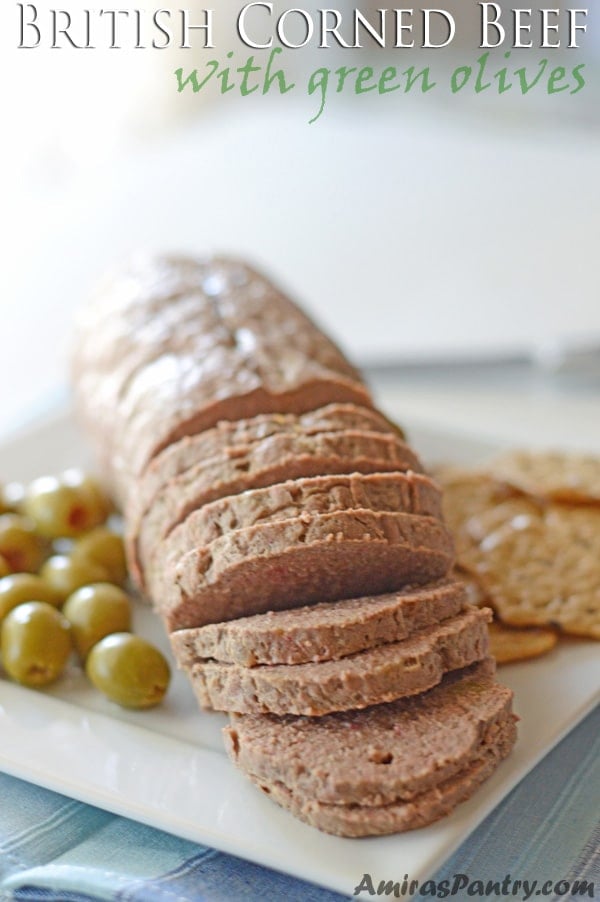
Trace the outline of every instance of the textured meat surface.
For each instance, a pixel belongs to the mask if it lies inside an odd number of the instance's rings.
[[[292,519],[255,526],[230,532],[206,546],[186,552],[174,568],[167,566],[153,571],[151,588],[156,607],[169,630],[205,625],[272,610],[292,608],[315,602],[393,591],[412,582],[419,584],[445,577],[453,561],[453,542],[445,526],[435,518],[403,513],[377,513],[370,511],[347,511],[340,513],[305,515]]]
[[[170,481],[191,468],[224,452],[227,448],[252,444],[279,433],[299,433],[311,436],[316,433],[342,431],[347,429],[386,433],[394,431],[394,427],[383,415],[372,409],[351,404],[329,404],[324,407],[298,415],[279,413],[259,415],[253,418],[236,421],[222,420],[214,427],[198,434],[187,436],[171,444],[153,459],[142,475],[130,509],[126,512],[131,519],[138,519],[148,508],[159,493]]]
[[[372,648],[338,660],[294,665],[267,665],[251,668],[211,661],[193,664],[189,673],[195,693],[202,707],[241,713],[264,713],[320,716],[336,711],[357,709],[426,691],[439,683],[446,672],[465,667],[489,655],[488,623],[491,619],[491,610],[470,608],[447,621],[428,628],[404,640]]]
[[[397,471],[419,471],[423,468],[417,457],[406,444],[395,436],[354,430],[308,435],[297,433],[276,434],[256,443],[227,448],[221,455],[202,461],[169,482],[140,521],[138,534],[130,537],[136,549],[132,555],[138,561],[145,576],[155,550],[161,548],[162,540],[196,509],[212,501],[256,488],[269,486],[288,480],[329,474],[370,473]]]
[[[490,729],[480,744],[479,753],[466,768],[454,776],[410,801],[401,801],[375,806],[329,804],[300,796],[281,784],[262,782],[250,777],[272,799],[304,822],[325,832],[344,837],[359,837],[391,834],[424,827],[451,813],[456,806],[470,798],[482,783],[491,776],[503,759],[509,755],[516,741],[516,729],[514,717],[509,716]]]
[[[183,436],[213,427],[220,419],[241,419],[268,412],[300,413],[337,401],[371,406],[371,398],[356,372],[339,350],[292,301],[264,277],[240,261],[222,259],[200,260],[165,257],[135,264],[109,287],[101,298],[83,313],[73,355],[73,372],[78,412],[91,435],[95,436],[102,465],[108,470],[120,499],[126,499],[130,482],[162,448]],[[177,321],[185,323],[178,333]]]
[[[428,477],[410,472],[404,473],[387,473],[323,476],[305,479],[300,478],[258,489],[253,489],[209,503],[194,511],[172,531],[159,547],[154,559],[163,562],[169,558],[177,559],[188,549],[205,545],[232,531],[256,525],[303,516],[353,510],[404,512],[441,518],[441,495],[437,486]]]
[[[187,668],[203,658],[250,667],[262,664],[299,664],[339,659],[363,650],[407,638],[411,634],[458,614],[467,599],[464,585],[459,581],[445,580],[431,586],[412,588],[393,593],[322,603],[286,611],[276,611],[194,629],[174,631],[169,638],[179,667]]]
[[[487,731],[511,717],[512,692],[495,681],[493,661],[488,659],[464,671],[449,674],[440,685],[421,695],[359,710],[332,714],[317,718],[252,714],[232,715],[231,723],[224,731],[226,747],[232,760],[256,782],[268,784],[279,783],[300,797],[313,799],[323,804],[377,806],[414,799],[455,776],[476,759]]]

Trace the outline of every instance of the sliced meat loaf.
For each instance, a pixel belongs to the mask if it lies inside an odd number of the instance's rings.
[[[78,311],[76,330],[87,346],[75,348],[73,363],[75,372],[91,370],[111,373],[130,354],[134,355],[141,349],[154,347],[162,350],[182,322],[186,324],[185,331],[210,336],[215,330],[227,328],[230,317],[238,327],[240,318],[251,316],[259,318],[273,298],[282,303],[274,305],[273,316],[282,316],[281,306],[298,312],[298,307],[268,280],[245,262],[223,257],[190,257],[174,255],[153,255],[137,254],[121,270],[114,272],[99,285],[95,297]],[[323,348],[321,362],[332,369],[356,378],[359,373],[331,341],[327,350]],[[309,318],[299,311],[304,322]]]
[[[211,427],[221,419],[248,418],[262,412],[302,412],[336,401],[367,405],[372,402],[367,390],[362,384],[334,374],[317,365],[305,365],[303,378],[289,379],[287,391],[279,387],[266,379],[266,373],[258,373],[252,380],[246,371],[230,372],[229,353],[218,355],[211,361],[212,379],[202,378],[197,359],[176,359],[177,373],[170,376],[157,366],[145,368],[142,375],[148,379],[148,386],[134,411],[125,413],[123,426],[119,423],[115,430],[116,444],[113,459],[116,474],[124,473],[118,483],[122,498],[127,499],[128,483],[138,477],[152,458],[171,443],[186,435],[200,432]],[[161,415],[152,409],[154,399],[162,395],[165,402],[160,404]],[[192,382],[189,399],[182,404],[183,386]],[[219,399],[224,386],[229,390],[229,397]],[[207,401],[217,396],[218,401]]]
[[[129,536],[128,547],[134,575],[144,572],[163,539],[194,510],[209,502],[255,488],[270,486],[291,479],[331,474],[372,473],[423,469],[419,459],[405,443],[393,435],[355,430],[306,435],[299,433],[275,434],[253,444],[231,447],[220,455],[199,463],[169,482],[140,521],[138,534]]]
[[[183,436],[212,427],[221,419],[241,419],[268,412],[299,413],[337,401],[372,406],[371,398],[357,373],[337,348],[299,308],[266,279],[241,262],[218,259],[198,262],[194,277],[194,261],[162,262],[167,291],[157,287],[159,302],[153,302],[153,276],[141,277],[140,290],[128,275],[116,286],[106,305],[106,317],[118,320],[108,327],[98,307],[85,318],[76,338],[73,367],[77,409],[100,450],[102,463],[110,468],[120,498],[126,498],[129,483],[161,449]],[[189,322],[190,340],[188,348],[174,347],[159,337],[155,344],[157,356],[151,354],[110,391],[103,390],[106,374],[120,357],[107,350],[111,339],[101,336],[121,336],[124,344],[134,344],[135,326],[157,318],[167,301],[190,291],[191,285],[198,294],[198,320]],[[161,272],[161,264],[150,264],[150,269]],[[178,288],[178,270],[184,274]],[[193,343],[195,332],[201,345]]]
[[[318,717],[261,715],[232,715],[230,725],[223,730],[228,753],[236,765],[256,783],[269,786],[279,784],[302,799],[311,799],[326,805],[378,807],[401,802],[418,801],[422,794],[435,789],[460,774],[479,759],[484,744],[492,739],[497,729],[512,721],[512,692],[495,681],[494,662],[489,658],[464,670],[447,675],[440,685],[421,695],[363,709]]]
[[[186,552],[181,559],[151,570],[151,593],[157,610],[169,631],[224,621],[272,610],[288,609],[311,603],[392,591],[410,583],[421,584],[444,577],[453,563],[453,542],[445,526],[435,518],[403,513],[382,513],[358,510],[304,516],[233,531],[205,546]]]
[[[136,492],[126,513],[131,522],[136,521],[150,506],[155,498],[170,481],[191,468],[224,452],[227,448],[252,444],[279,433],[299,433],[307,435],[347,430],[360,430],[372,432],[394,432],[402,439],[401,431],[376,410],[351,404],[339,404],[335,403],[300,415],[292,414],[263,414],[252,418],[235,421],[222,420],[214,427],[198,434],[186,436],[170,445],[154,458],[141,476]]]
[[[320,716],[339,711],[354,710],[424,692],[438,684],[447,672],[465,667],[489,655],[488,625],[492,617],[490,609],[467,608],[458,615],[398,642],[391,642],[338,660],[294,665],[267,665],[251,668],[209,660],[192,665],[189,674],[197,699],[203,708],[240,713],[263,713]]]
[[[154,458],[141,476],[136,491],[130,497],[126,512],[128,555],[131,573],[137,584],[143,584],[137,541],[142,519],[160,495],[172,481],[195,468],[202,469],[205,463],[221,456],[226,462],[230,460],[231,449],[256,449],[256,467],[262,454],[273,457],[273,448],[263,442],[274,435],[303,436],[307,437],[323,433],[327,434],[349,430],[393,434],[398,438],[403,439],[401,431],[375,410],[351,404],[332,404],[301,415],[287,414],[267,414],[239,421],[222,421],[215,427],[193,436],[187,436],[169,446]],[[283,455],[289,452],[289,438],[280,450]],[[264,460],[263,467],[270,462]]]
[[[448,815],[461,803],[469,799],[483,782],[492,775],[504,758],[509,755],[516,741],[516,726],[513,717],[507,716],[505,720],[490,728],[482,740],[478,756],[460,773],[410,801],[399,801],[379,806],[344,805],[323,803],[309,797],[302,797],[281,784],[253,781],[273,800],[304,822],[325,832],[344,837],[359,837],[392,834],[424,827]]]
[[[419,631],[458,614],[468,599],[464,583],[453,580],[444,580],[430,586],[411,588],[393,593],[321,603],[285,611],[268,612],[223,623],[211,624],[200,628],[175,631],[169,637],[179,667],[189,668],[194,664],[207,659],[249,667],[260,665],[288,665],[335,660],[388,643],[398,642]]]
[[[177,559],[187,550],[206,545],[229,532],[260,524],[316,514],[357,510],[404,512],[441,518],[441,494],[439,488],[429,477],[409,471],[405,474],[400,472],[322,476],[295,479],[262,488],[252,489],[211,502],[194,511],[168,535],[158,547],[152,558],[152,566],[166,566],[169,559]]]

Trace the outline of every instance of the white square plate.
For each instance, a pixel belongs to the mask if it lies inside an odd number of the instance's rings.
[[[227,719],[222,715],[200,712],[185,677],[176,671],[167,699],[159,708],[145,712],[127,712],[111,704],[92,689],[75,666],[51,689],[33,692],[0,678],[0,770],[114,812],[350,895],[364,873],[386,875],[407,873],[420,881],[431,875],[545,753],[594,706],[600,684],[600,659],[598,643],[563,640],[553,652],[537,661],[501,668],[500,678],[515,690],[515,707],[521,718],[518,743],[512,755],[470,800],[449,817],[433,826],[406,834],[359,840],[335,838],[306,826],[262,796],[226,759],[219,732]],[[25,479],[75,465],[90,465],[85,448],[67,414],[60,413],[36,425],[0,447],[0,480]],[[426,460],[451,460],[471,463],[495,450],[489,443],[415,425],[410,438]],[[149,609],[139,604],[135,612],[135,628],[172,656],[161,626]]]

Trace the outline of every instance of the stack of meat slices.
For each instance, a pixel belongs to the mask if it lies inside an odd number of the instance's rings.
[[[387,833],[424,825],[442,816],[471,794],[509,752],[516,738],[510,691],[496,683],[486,635],[490,611],[469,607],[463,585],[448,577],[453,561],[453,542],[441,514],[441,493],[397,428],[374,408],[369,392],[339,350],[287,297],[246,265],[235,261],[162,258],[133,264],[83,315],[76,343],[73,378],[78,410],[95,446],[103,473],[125,510],[131,573],[150,596],[168,632],[178,664],[185,669],[202,707],[232,713],[224,738],[231,757],[253,782],[303,820],[329,832],[351,836]]]

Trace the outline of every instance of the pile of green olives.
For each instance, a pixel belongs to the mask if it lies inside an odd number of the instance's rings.
[[[170,681],[170,667],[161,652],[144,639],[132,633],[131,598],[126,590],[128,578],[123,539],[108,521],[114,511],[109,499],[94,478],[79,470],[68,470],[59,476],[41,477],[24,488],[14,483],[0,488],[0,667],[8,677],[28,687],[44,687],[58,679],[75,656],[94,686],[120,706],[142,709],[155,706],[165,697]]]

